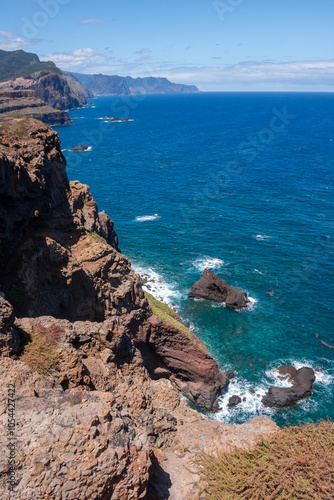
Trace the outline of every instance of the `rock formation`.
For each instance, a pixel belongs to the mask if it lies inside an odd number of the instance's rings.
[[[293,406],[300,400],[310,395],[312,391],[315,378],[315,374],[312,368],[307,367],[303,367],[298,370],[291,365],[284,365],[277,368],[281,378],[292,384],[291,387],[270,387],[267,393],[262,399],[262,403],[266,406],[279,408]]]
[[[71,149],[69,150],[71,151],[78,152],[85,151],[86,151],[90,148],[86,145],[79,145]]]
[[[188,297],[225,303],[227,308],[238,309],[246,307],[249,302],[246,293],[239,289],[228,285],[225,280],[221,279],[213,272],[207,269],[205,269],[201,278],[192,287]]]
[[[22,500],[45,498],[54,500],[161,499],[192,500],[199,499],[198,470],[195,466],[201,447],[208,451],[214,445],[219,450],[227,450],[234,446],[247,447],[260,437],[276,432],[276,425],[268,418],[255,420],[242,426],[225,426],[192,409],[180,398],[179,391],[203,408],[211,409],[228,382],[228,376],[221,372],[203,344],[183,323],[174,311],[143,292],[139,278],[131,268],[129,260],[121,254],[112,221],[104,212],[99,213],[88,187],[68,179],[57,133],[32,118],[0,122],[0,405],[6,410],[0,414],[0,435],[6,436],[8,421],[7,384],[15,384],[16,420],[16,443],[15,494]],[[9,457],[4,453],[0,459],[0,493],[5,500],[14,498],[8,490]]]
[[[84,106],[86,103],[86,97],[93,97],[93,94],[80,82],[72,76],[68,77],[51,61],[45,62],[41,62],[36,54],[28,53],[21,50],[15,51],[0,51],[0,89],[25,90],[30,90],[34,91],[35,96],[45,102],[53,108],[62,110]]]
[[[65,111],[56,110],[37,97],[35,93],[31,90],[18,90],[0,89],[0,115],[2,119],[9,116],[18,116],[34,118],[42,121],[47,124],[56,126],[59,125],[67,125],[72,123],[68,113]]]

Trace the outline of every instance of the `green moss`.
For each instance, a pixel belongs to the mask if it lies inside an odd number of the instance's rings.
[[[107,241],[102,237],[97,234],[98,233],[87,231],[89,230],[85,230],[85,234],[89,235],[95,239],[108,245],[109,245]]]
[[[155,298],[148,292],[144,291],[145,296],[148,301],[153,313],[162,320],[167,323],[186,334],[195,346],[206,352],[206,348],[199,340],[194,333],[186,327],[181,321],[177,313],[171,308],[167,305],[161,302]]]

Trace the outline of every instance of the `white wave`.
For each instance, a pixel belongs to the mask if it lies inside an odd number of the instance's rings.
[[[259,241],[267,240],[273,238],[270,236],[265,235],[257,234],[258,235],[254,236],[256,240],[257,239]]]
[[[148,221],[152,221],[161,218],[158,214],[155,214],[153,215],[139,216],[135,218],[136,221],[141,222]]]
[[[249,302],[248,307],[242,310],[253,311],[256,307],[257,302],[258,304],[258,299],[252,297],[247,294]]]
[[[265,384],[266,383],[261,382],[255,386],[249,382],[236,376],[235,378],[231,380],[227,391],[223,396],[219,398],[219,404],[220,410],[216,413],[209,414],[213,420],[218,420],[224,423],[234,423],[237,416],[238,417],[246,421],[255,416],[261,414],[273,415],[275,409],[264,407],[261,402],[262,398],[266,393],[268,389]],[[241,399],[241,403],[234,407],[229,409],[228,405],[229,399],[232,395],[238,395]]]
[[[208,256],[203,256],[198,258],[193,262],[193,266],[196,267],[199,271],[203,272],[205,268],[210,269],[218,269],[224,266],[226,263],[222,260],[218,258],[212,258]]]
[[[133,264],[132,266],[136,273],[142,278],[145,283],[143,286],[144,290],[150,293],[156,298],[161,301],[167,304],[177,310],[177,306],[176,302],[181,298],[181,293],[176,289],[176,285],[166,281],[162,275],[154,269],[149,267],[147,268],[140,265]]]
[[[68,150],[65,148],[60,150],[63,151],[61,152],[66,151]]]

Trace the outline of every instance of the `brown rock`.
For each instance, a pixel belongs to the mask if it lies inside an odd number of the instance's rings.
[[[241,290],[226,284],[225,280],[221,279],[213,272],[207,269],[205,269],[201,278],[192,287],[189,293],[189,297],[225,303],[227,308],[238,309],[246,307],[249,302],[246,293]]]
[[[262,398],[262,402],[265,406],[274,407],[286,407],[293,406],[300,400],[311,395],[313,388],[313,384],[315,380],[315,375],[313,369],[308,367],[303,367],[298,370],[291,365],[284,365],[278,368],[281,378],[285,379],[292,384],[291,387],[270,387],[266,395]]]

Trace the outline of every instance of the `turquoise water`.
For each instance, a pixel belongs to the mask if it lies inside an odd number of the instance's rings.
[[[252,93],[203,93],[191,95],[162,95],[94,98],[86,109],[71,110],[74,126],[57,127],[68,164],[68,176],[89,185],[100,210],[104,209],[114,220],[122,251],[130,258],[135,268],[149,275],[154,294],[173,305],[208,347],[222,369],[232,369],[237,375],[227,395],[242,394],[247,400],[233,410],[226,407],[227,397],[223,398],[221,411],[212,416],[225,422],[242,422],[258,414],[270,414],[278,424],[333,416],[334,350],[320,342],[334,346],[334,286],[333,282],[334,188],[334,94]],[[278,384],[274,369],[283,363],[311,366],[318,370],[313,395],[290,410],[274,410],[261,407],[261,397],[272,383]],[[191,286],[200,277],[204,267],[209,267],[230,284],[244,289],[253,300],[250,308],[241,312],[228,310],[220,305],[186,298]],[[105,116],[128,117],[133,121],[106,124]],[[91,149],[83,153],[72,153],[69,148],[86,143]]]

